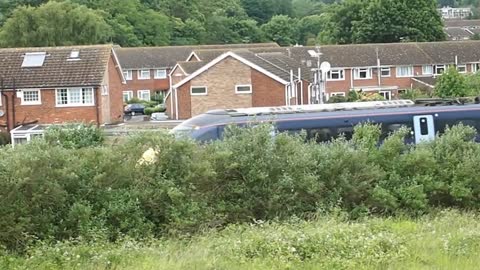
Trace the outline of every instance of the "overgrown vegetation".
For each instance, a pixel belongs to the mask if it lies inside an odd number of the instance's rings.
[[[128,238],[114,243],[107,243],[102,240],[88,243],[79,241],[68,241],[51,244],[39,243],[30,249],[26,255],[20,256],[0,252],[0,269],[11,269],[61,270],[68,269],[156,269],[259,269],[394,269],[477,269],[480,262],[478,251],[480,247],[480,226],[478,220],[478,213],[462,213],[450,210],[433,214],[416,220],[404,218],[370,218],[355,222],[347,222],[342,212],[326,215],[319,213],[317,218],[307,222],[297,218],[292,218],[284,222],[267,222],[257,221],[249,225],[232,225],[221,231],[208,231],[187,241],[179,239],[136,241]]]
[[[353,139],[349,141],[341,138],[330,143],[318,144],[313,142],[305,143],[303,137],[280,134],[272,139],[269,126],[259,126],[254,129],[230,128],[224,141],[203,145],[187,140],[176,140],[168,134],[152,134],[133,137],[121,145],[85,147],[81,144],[52,143],[58,140],[39,140],[13,148],[5,147],[0,149],[0,229],[0,245],[11,251],[22,251],[39,240],[45,241],[74,239],[115,241],[126,236],[136,239],[174,235],[187,236],[206,228],[223,228],[227,225],[255,221],[288,220],[294,216],[307,218],[321,210],[341,209],[351,218],[356,219],[371,215],[398,215],[419,216],[436,208],[451,207],[462,209],[477,209],[480,205],[480,186],[477,167],[480,162],[480,145],[474,142],[475,129],[461,125],[448,129],[444,135],[433,142],[415,146],[404,144],[407,129],[400,129],[385,140],[381,146],[377,145],[380,134],[378,126],[358,126]],[[156,155],[149,163],[138,163],[142,155],[150,147]]]

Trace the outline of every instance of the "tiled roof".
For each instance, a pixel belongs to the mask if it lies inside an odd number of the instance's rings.
[[[466,28],[474,27],[480,27],[480,20],[448,20],[444,21],[444,26],[447,28],[456,27],[460,28],[461,27],[468,27]]]
[[[472,33],[462,28],[444,28],[445,32],[446,32],[449,39],[454,39],[452,38],[459,39],[470,38],[472,35]]]
[[[480,61],[480,41],[468,40],[470,41],[455,41],[435,42],[413,43],[395,43],[373,44],[333,45],[320,46],[320,50],[322,54],[321,61],[327,61],[331,63],[332,67],[350,67],[377,66],[377,50],[381,65],[412,65],[435,64],[444,64],[455,63],[455,55],[459,63],[477,62]],[[308,50],[315,50],[315,47],[291,47],[286,50],[286,54],[298,61],[306,64],[309,60],[315,67],[316,58],[312,58],[308,53]]]
[[[413,80],[418,82],[426,86],[430,87],[434,87],[436,83],[437,79],[436,77],[414,77]]]
[[[207,64],[209,62],[199,61],[193,61],[187,62],[183,61],[185,62],[179,62],[177,63],[187,75],[191,74],[202,67],[203,66]]]
[[[13,88],[15,83],[15,88],[40,88],[51,87],[74,86],[96,86],[101,85],[106,72],[108,63],[111,53],[112,45],[94,45],[92,46],[52,47],[36,48],[12,48],[0,49],[0,78],[3,78],[3,86],[6,88]],[[46,56],[43,65],[39,67],[22,67],[25,54],[35,52],[45,52]],[[79,60],[67,60],[73,50],[79,50]]]
[[[217,49],[234,49],[238,48],[279,47],[279,45],[275,43],[256,43],[252,44],[236,44],[214,45],[183,46],[148,47],[122,48],[115,49],[118,55],[122,68],[127,69],[152,68],[173,68],[178,61],[185,61],[192,51],[196,50]]]

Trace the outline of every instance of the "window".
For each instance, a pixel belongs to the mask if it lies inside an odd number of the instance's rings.
[[[76,58],[79,58],[79,51],[77,50],[72,50],[70,54],[70,57],[68,57],[72,59]]]
[[[344,69],[331,69],[327,74],[327,80],[329,81],[344,80]]]
[[[435,75],[439,75],[443,73],[444,72],[446,68],[445,65],[435,65],[434,69],[435,73]]]
[[[391,75],[390,67],[381,67],[381,77],[390,77]]]
[[[465,64],[459,64],[458,66],[457,64],[457,69],[459,73],[465,73],[467,72],[466,68],[467,69]]]
[[[67,106],[89,106],[94,105],[94,101],[93,88],[66,88],[62,89],[56,89],[56,103],[58,107]]]
[[[235,93],[237,94],[241,94],[252,93],[252,86],[250,85],[236,85],[235,88]]]
[[[379,94],[386,100],[391,100],[391,91],[379,91]]]
[[[40,90],[36,89],[37,90],[22,90],[21,93],[21,105],[37,105],[41,104]]]
[[[207,95],[207,88],[203,86],[198,86],[194,87],[191,87],[191,95]]]
[[[345,95],[346,97],[345,92],[332,92],[331,94],[330,92],[330,97],[337,96],[341,96],[345,97]]]
[[[101,86],[102,92],[100,93],[104,96],[107,96],[109,94],[109,90],[107,85],[103,85]]]
[[[472,66],[472,73],[475,73],[480,70],[480,63],[473,63]]]
[[[123,101],[126,102],[132,99],[133,97],[133,91],[129,90],[125,91],[123,91]]]
[[[372,77],[372,72],[371,68],[355,68],[354,71],[354,79],[371,79]]]
[[[132,70],[124,70],[123,73],[125,80],[132,80]]]
[[[148,69],[144,69],[142,70],[138,70],[138,79],[141,80],[150,79],[150,70]]]
[[[167,73],[165,69],[158,69],[154,71],[156,72],[155,73],[154,78],[157,79],[163,79],[167,78]]]
[[[433,75],[433,66],[431,65],[423,65],[422,68],[422,74],[425,75]]]
[[[422,117],[421,119],[420,117],[420,131],[421,135],[427,135],[429,134],[428,129],[428,122],[426,117]]]
[[[149,101],[151,100],[150,95],[150,90],[138,90],[137,92],[137,96],[140,100]]]
[[[22,63],[22,67],[39,67],[43,66],[44,61],[46,56],[46,53],[44,52],[36,52],[32,53],[26,53],[24,57],[24,59]]]
[[[412,77],[413,75],[413,66],[398,66],[396,69],[396,76],[399,77]]]

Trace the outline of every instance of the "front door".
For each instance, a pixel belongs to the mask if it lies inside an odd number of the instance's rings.
[[[415,143],[417,144],[421,142],[430,141],[434,139],[435,139],[435,132],[434,119],[432,115],[421,115],[419,116],[415,116],[413,117],[414,127]]]

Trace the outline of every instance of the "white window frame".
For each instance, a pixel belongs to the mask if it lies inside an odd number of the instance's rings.
[[[151,101],[151,91],[147,89],[142,89],[144,90],[137,90],[137,98],[141,100],[147,101]],[[148,100],[142,98],[142,93],[148,93],[149,98],[148,99]]]
[[[139,69],[137,73],[138,80],[147,80],[151,78],[151,73],[150,69]],[[148,76],[144,76],[143,77],[142,72],[148,72]]]
[[[467,73],[467,65],[465,64],[458,64],[456,68],[459,73],[463,74]],[[463,67],[464,70],[462,71],[459,70],[460,67]]]
[[[414,69],[412,65],[403,65],[401,66],[397,66],[396,69],[396,77],[400,78],[413,77],[414,75]],[[408,69],[412,72],[406,75],[401,75],[400,76],[399,71],[402,68],[410,68]]]
[[[133,78],[133,71],[131,70],[126,69],[128,70],[123,70],[123,74],[126,81],[134,79]]]
[[[208,94],[208,88],[205,86],[191,86],[190,89],[190,94],[193,96],[203,96]],[[205,93],[193,93],[192,90],[194,88],[205,88]]]
[[[380,95],[385,98],[384,94],[388,93],[389,99],[384,99],[387,100],[391,100],[392,96],[392,91],[388,90],[380,90],[379,92],[379,96]]]
[[[252,92],[252,85],[250,84],[245,84],[241,85],[235,85],[235,93],[238,94],[251,94]],[[248,91],[238,91],[239,86],[240,87],[248,87],[251,89]]]
[[[355,68],[354,71],[354,79],[357,80],[365,80],[372,79],[373,75],[372,74],[372,68],[364,67],[362,68]],[[367,72],[366,77],[364,78],[360,77],[360,72],[365,72],[363,71]]]
[[[122,94],[122,100],[125,102],[132,99],[134,97],[133,90],[125,90],[127,91],[123,91]],[[129,100],[126,100],[124,99],[125,95],[126,94],[127,94],[129,98],[127,99]]]
[[[433,65],[422,65],[422,75],[433,75],[434,71],[434,69]],[[427,68],[430,68],[430,71],[427,70]]]
[[[391,68],[389,67],[381,67],[380,70],[380,76],[383,77],[391,77]],[[388,75],[384,75],[383,73],[384,71],[388,71]]]
[[[434,65],[434,70],[433,70],[435,75],[440,75],[444,73],[447,69],[447,65],[443,64],[437,64],[439,65]],[[442,73],[438,73],[437,70],[439,68],[443,68],[443,72]]]
[[[339,96],[346,97],[346,93],[344,92],[333,92],[329,94],[330,97],[337,96]]]
[[[480,62],[476,62],[478,63],[472,63],[471,66],[472,73],[475,73],[479,71],[480,63]]]
[[[156,69],[154,72],[154,79],[166,79],[168,77],[167,70],[165,69]],[[159,72],[161,71],[165,74],[163,76],[159,76]]]
[[[41,93],[40,89],[24,89],[19,92],[21,100],[21,105],[41,105]],[[38,94],[38,100],[36,101],[25,101],[24,98],[24,91],[35,92],[39,93]]]
[[[345,69],[331,69],[327,74],[327,81],[340,81],[345,80]],[[334,78],[332,78],[332,73],[338,73],[339,77],[338,79]]]
[[[95,92],[93,87],[78,87],[73,88],[59,88],[55,89],[55,106],[58,107],[81,107],[94,106],[95,104]],[[92,101],[89,103],[72,103],[70,99],[71,94],[69,93],[74,89],[81,89],[81,92],[83,96],[83,89],[89,89],[92,95]],[[59,99],[59,91],[63,90],[66,89],[67,91],[67,104],[60,104],[58,103]]]

